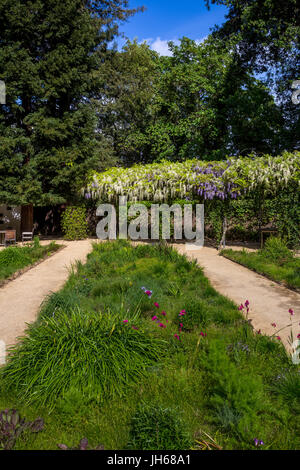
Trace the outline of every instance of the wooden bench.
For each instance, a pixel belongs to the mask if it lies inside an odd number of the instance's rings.
[[[5,247],[7,243],[16,243],[16,230],[6,230],[5,233]]]

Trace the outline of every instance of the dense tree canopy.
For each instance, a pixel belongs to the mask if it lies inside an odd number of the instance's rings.
[[[285,122],[282,132],[284,141],[282,145],[284,149],[293,150],[293,148],[300,148],[300,108],[291,103],[291,86],[294,80],[300,80],[300,5],[299,0],[204,0],[208,7],[212,4],[220,4],[228,6],[228,13],[223,25],[215,27],[213,34],[214,38],[220,38],[226,43],[230,40],[236,41],[236,61],[241,69],[251,70],[262,75],[262,79],[266,82],[276,96]]]
[[[110,161],[112,154],[109,142],[95,132],[97,123],[95,111],[90,101],[93,90],[99,87],[97,73],[107,55],[107,45],[118,33],[118,24],[136,11],[128,9],[126,0],[94,1],[72,0],[61,1],[23,0],[0,0],[0,78],[5,81],[7,90],[6,105],[0,108],[0,200],[12,203],[25,203],[46,204],[60,202],[74,198],[89,169],[101,169]]]
[[[172,57],[160,57],[145,44],[127,43],[122,52],[116,52],[113,60],[107,63],[105,93],[99,96],[99,125],[103,133],[113,141],[116,153],[123,163],[159,161],[163,159],[176,160],[199,157],[203,159],[222,159],[227,154],[246,154],[254,151],[258,153],[270,152],[276,154],[280,148],[280,131],[283,121],[280,111],[268,89],[250,73],[237,71],[231,42],[225,48],[222,41],[209,37],[202,45],[184,37],[178,46],[170,43]]]

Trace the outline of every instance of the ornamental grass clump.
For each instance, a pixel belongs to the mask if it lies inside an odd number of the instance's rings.
[[[94,399],[99,402],[108,397],[121,396],[126,386],[141,379],[146,373],[147,368],[155,363],[165,350],[165,342],[149,334],[139,319],[131,320],[125,325],[119,315],[110,312],[102,313],[85,313],[78,308],[71,313],[65,314],[61,311],[53,318],[45,319],[38,325],[29,328],[28,333],[21,343],[13,348],[9,361],[3,370],[1,379],[5,388],[14,391],[19,398],[27,403],[36,402],[53,406],[56,400],[69,392],[73,387],[82,393],[82,399]]]

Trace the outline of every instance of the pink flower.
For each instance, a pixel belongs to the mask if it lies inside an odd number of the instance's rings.
[[[152,291],[148,290],[146,290],[145,293],[148,297],[149,298],[151,298],[152,294]]]
[[[280,336],[276,336],[277,339],[280,340],[281,340],[281,337]]]
[[[159,327],[164,328],[166,328],[166,324],[165,326],[162,322],[161,324],[160,322]]]
[[[157,316],[153,316],[152,319],[152,321],[154,321],[158,319],[158,317]]]
[[[160,313],[164,316],[166,316],[166,312],[164,311],[163,311]]]
[[[249,301],[247,299],[245,302],[245,306],[248,307],[249,305]]]
[[[238,308],[239,311],[243,310],[244,308],[243,304],[241,304]]]
[[[156,308],[159,308],[159,305],[156,301],[154,304]]]
[[[290,315],[294,315],[294,310],[293,309],[289,309],[289,311]]]
[[[126,324],[128,323],[128,320],[123,320],[123,323]]]
[[[183,309],[181,312],[180,310],[179,316],[184,316],[186,313],[185,309],[184,311]]]
[[[275,329],[277,325],[275,324],[277,323],[272,323],[271,326],[273,326]]]
[[[199,334],[203,337],[206,337],[207,335],[207,333],[200,332],[202,333]]]
[[[178,340],[180,340],[180,338],[178,334],[175,334],[174,337]]]

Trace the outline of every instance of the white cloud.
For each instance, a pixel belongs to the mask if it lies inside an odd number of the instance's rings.
[[[172,52],[170,50],[168,46],[168,42],[171,41],[176,45],[180,45],[180,41],[179,40],[175,38],[173,39],[163,40],[159,37],[155,38],[157,39],[152,38],[148,38],[143,40],[142,42],[146,42],[150,47],[150,48],[158,53],[163,56],[172,56]],[[195,40],[196,44],[199,44],[203,42],[207,37],[207,36],[200,39]]]
[[[161,40],[160,37],[157,37],[150,45],[151,49],[155,51],[161,55],[166,56],[170,56],[173,54],[172,53],[169,48],[168,45],[169,40]],[[177,45],[181,44],[179,43],[181,42],[177,39],[173,39],[172,41]]]

